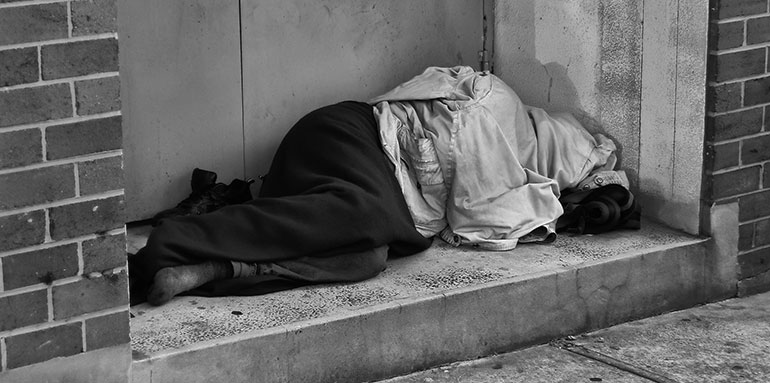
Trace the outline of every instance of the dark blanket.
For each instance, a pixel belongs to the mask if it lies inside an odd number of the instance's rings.
[[[232,295],[254,295],[293,287],[313,282],[360,280],[378,274],[384,267],[384,248],[392,256],[410,255],[425,249],[432,243],[416,231],[390,163],[382,151],[377,124],[370,105],[357,102],[344,102],[316,110],[303,118],[288,132],[278,149],[268,174],[265,178],[258,198],[244,204],[228,206],[208,214],[164,220],[150,235],[147,246],[130,258],[129,265],[133,302],[141,300],[157,271],[165,267],[199,263],[210,260],[272,263],[291,272],[282,275],[264,275],[211,282],[195,290],[190,294],[211,296]]]

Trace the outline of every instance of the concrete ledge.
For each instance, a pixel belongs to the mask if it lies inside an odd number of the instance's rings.
[[[452,248],[439,244],[422,254],[394,261],[382,276],[359,284],[317,286],[258,297],[216,298],[182,297],[161,308],[133,307],[132,334],[134,345],[133,382],[225,381],[232,382],[281,382],[290,381],[335,382],[358,382],[394,376],[448,362],[476,358],[672,310],[689,307],[705,301],[707,240],[681,235],[646,221],[642,232],[619,232],[593,237],[561,237],[555,245],[522,246],[511,252],[498,253]]]

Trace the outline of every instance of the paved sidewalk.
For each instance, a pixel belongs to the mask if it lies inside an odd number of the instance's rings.
[[[740,382],[770,382],[770,292],[748,297],[734,299],[619,325],[606,329],[519,351],[468,362],[460,362],[426,371],[382,381],[387,383],[502,382],[658,382],[664,383]]]

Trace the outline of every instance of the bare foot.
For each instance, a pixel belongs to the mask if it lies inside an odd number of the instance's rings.
[[[229,263],[223,262],[205,262],[200,264],[179,266],[163,268],[156,273],[153,283],[149,290],[147,297],[147,301],[153,305],[161,305],[166,303],[175,296],[186,291],[193,289],[211,281],[232,278],[232,269]]]

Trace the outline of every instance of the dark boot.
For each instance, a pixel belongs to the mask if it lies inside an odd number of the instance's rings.
[[[240,203],[251,198],[249,187],[250,183],[240,180],[235,180],[230,184],[237,186],[230,191],[231,187],[222,183],[216,183],[217,175],[213,172],[197,168],[195,168],[192,173],[191,182],[192,193],[174,207],[157,213],[151,220],[153,226],[155,226],[163,219],[173,217],[205,214],[232,203]],[[231,200],[238,202],[229,202]]]

